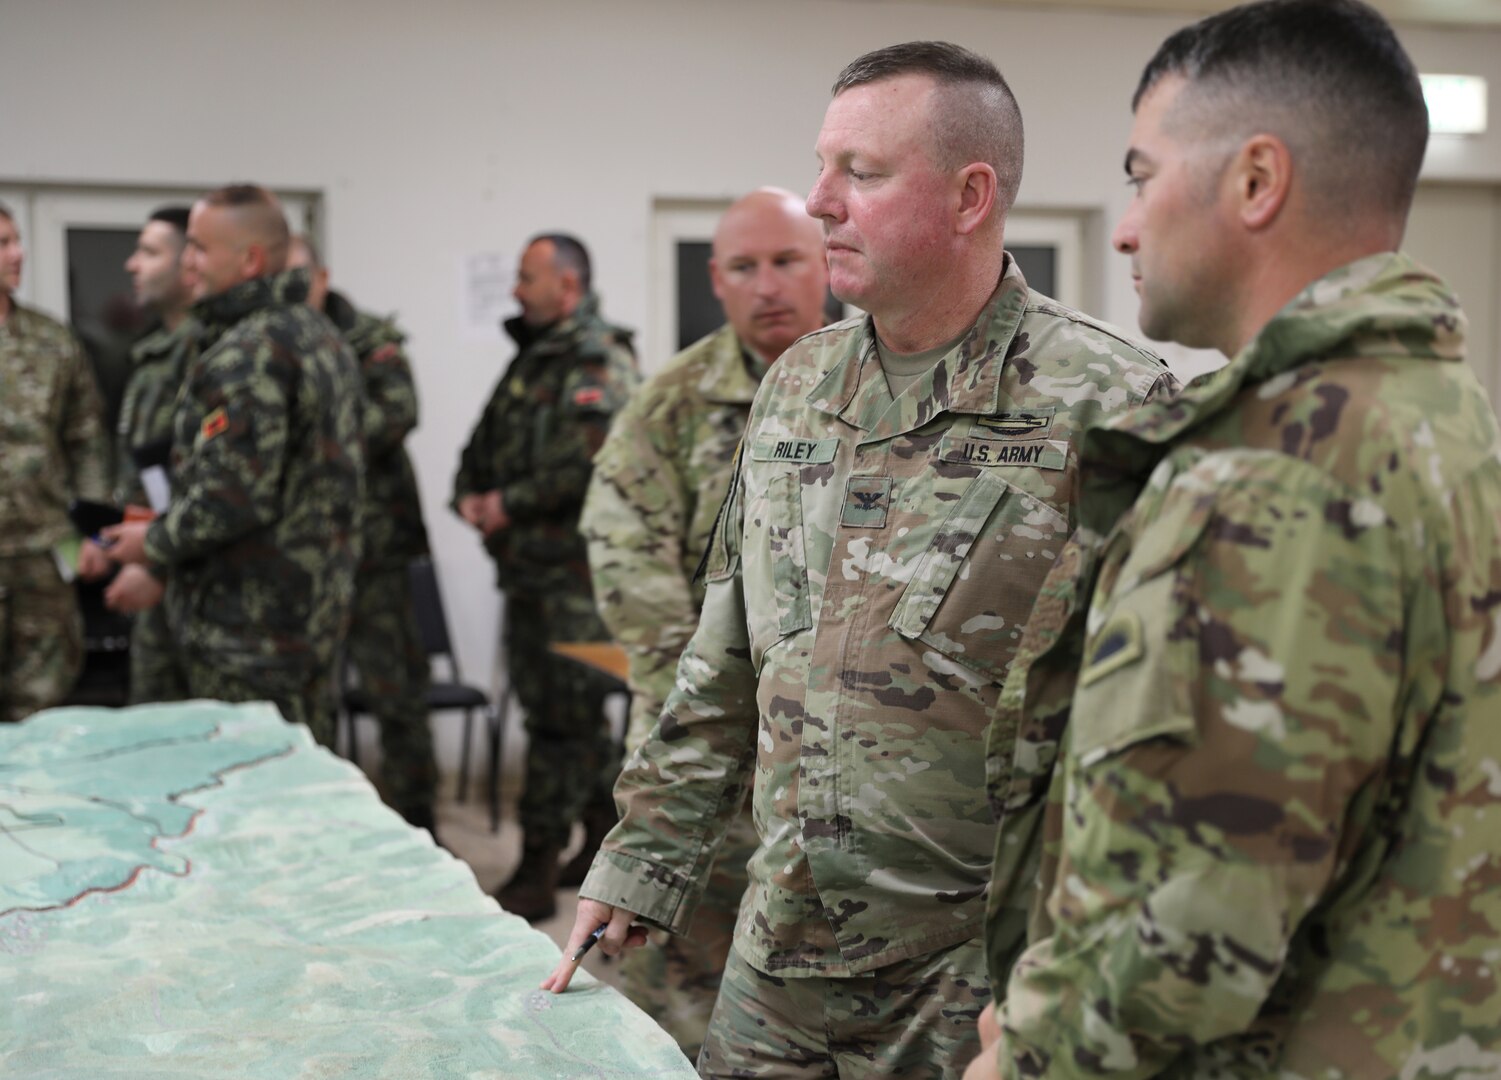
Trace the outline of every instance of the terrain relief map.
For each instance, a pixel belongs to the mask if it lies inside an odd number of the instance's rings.
[[[486,897],[468,868],[384,806],[359,770],[315,745],[305,728],[288,725],[271,706],[194,702],[119,710],[60,708],[0,729],[0,1075],[23,1077],[277,1078],[513,1077],[688,1078],[695,1074],[669,1037],[620,995],[581,972],[569,993],[555,997],[536,988],[559,958],[555,944]]]

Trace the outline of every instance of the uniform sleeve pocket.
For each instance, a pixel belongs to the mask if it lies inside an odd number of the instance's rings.
[[[1197,671],[1200,628],[1188,586],[1193,567],[1187,557],[1204,533],[1212,515],[1213,496],[1185,492],[1170,496],[1135,540],[1106,597],[1096,591],[1070,722],[1070,737],[1074,753],[1086,767],[1147,739],[1169,738],[1192,744],[1197,737],[1192,703],[1192,687]]]

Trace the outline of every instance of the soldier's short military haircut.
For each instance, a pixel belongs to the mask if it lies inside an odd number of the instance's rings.
[[[1133,99],[1133,112],[1158,80],[1176,74],[1189,83],[1167,120],[1169,129],[1238,142],[1256,133],[1274,134],[1288,146],[1320,210],[1328,213],[1381,211],[1404,215],[1410,206],[1429,135],[1427,111],[1415,68],[1386,19],[1360,0],[1266,0],[1235,7],[1176,32],[1163,43],[1144,71]]]
[[[934,161],[942,169],[956,169],[974,162],[985,162],[995,170],[998,185],[997,200],[1004,214],[1014,204],[1022,176],[1024,160],[1024,131],[1021,111],[1004,77],[989,59],[959,45],[938,41],[914,41],[878,49],[864,54],[845,67],[832,86],[833,97],[851,88],[903,75],[925,75],[933,79],[941,90],[934,107]]]
[[[592,284],[592,277],[590,257],[586,248],[581,241],[571,235],[562,233],[545,233],[534,236],[526,246],[545,241],[551,243],[554,248],[554,264],[560,270],[573,270],[577,276],[581,290],[586,293],[590,291]]]
[[[151,213],[147,221],[161,222],[168,225],[181,235],[186,236],[190,215],[191,207],[180,205],[168,205],[160,207]]]
[[[206,205],[235,211],[235,218],[251,232],[265,249],[270,272],[280,272],[284,267],[290,241],[290,231],[280,204],[273,194],[259,185],[242,183],[227,185],[209,192],[201,199]]]
[[[7,204],[0,200],[0,216],[11,222],[14,226],[15,222],[14,215]]]

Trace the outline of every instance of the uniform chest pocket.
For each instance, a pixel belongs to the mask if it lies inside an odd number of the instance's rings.
[[[779,640],[811,627],[812,621],[800,471],[795,469],[770,473],[759,491],[754,473],[748,474],[745,492],[748,528],[742,566],[753,667],[759,670],[764,652]]]
[[[919,640],[958,663],[999,684],[1018,646],[1025,622],[1041,585],[1068,536],[1068,520],[1047,504],[1006,483],[998,470],[986,469],[974,479],[937,530],[893,612],[889,625],[907,638]]]

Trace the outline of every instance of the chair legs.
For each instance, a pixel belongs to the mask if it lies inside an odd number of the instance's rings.
[[[460,803],[467,801],[470,769],[470,759],[473,724],[473,708],[467,708],[464,714],[460,768],[460,775],[457,798]]]
[[[499,698],[496,706],[492,711],[489,726],[489,791],[491,832],[498,832],[500,817],[500,802],[501,774],[503,759],[503,741],[508,718],[510,694],[508,686]]]

